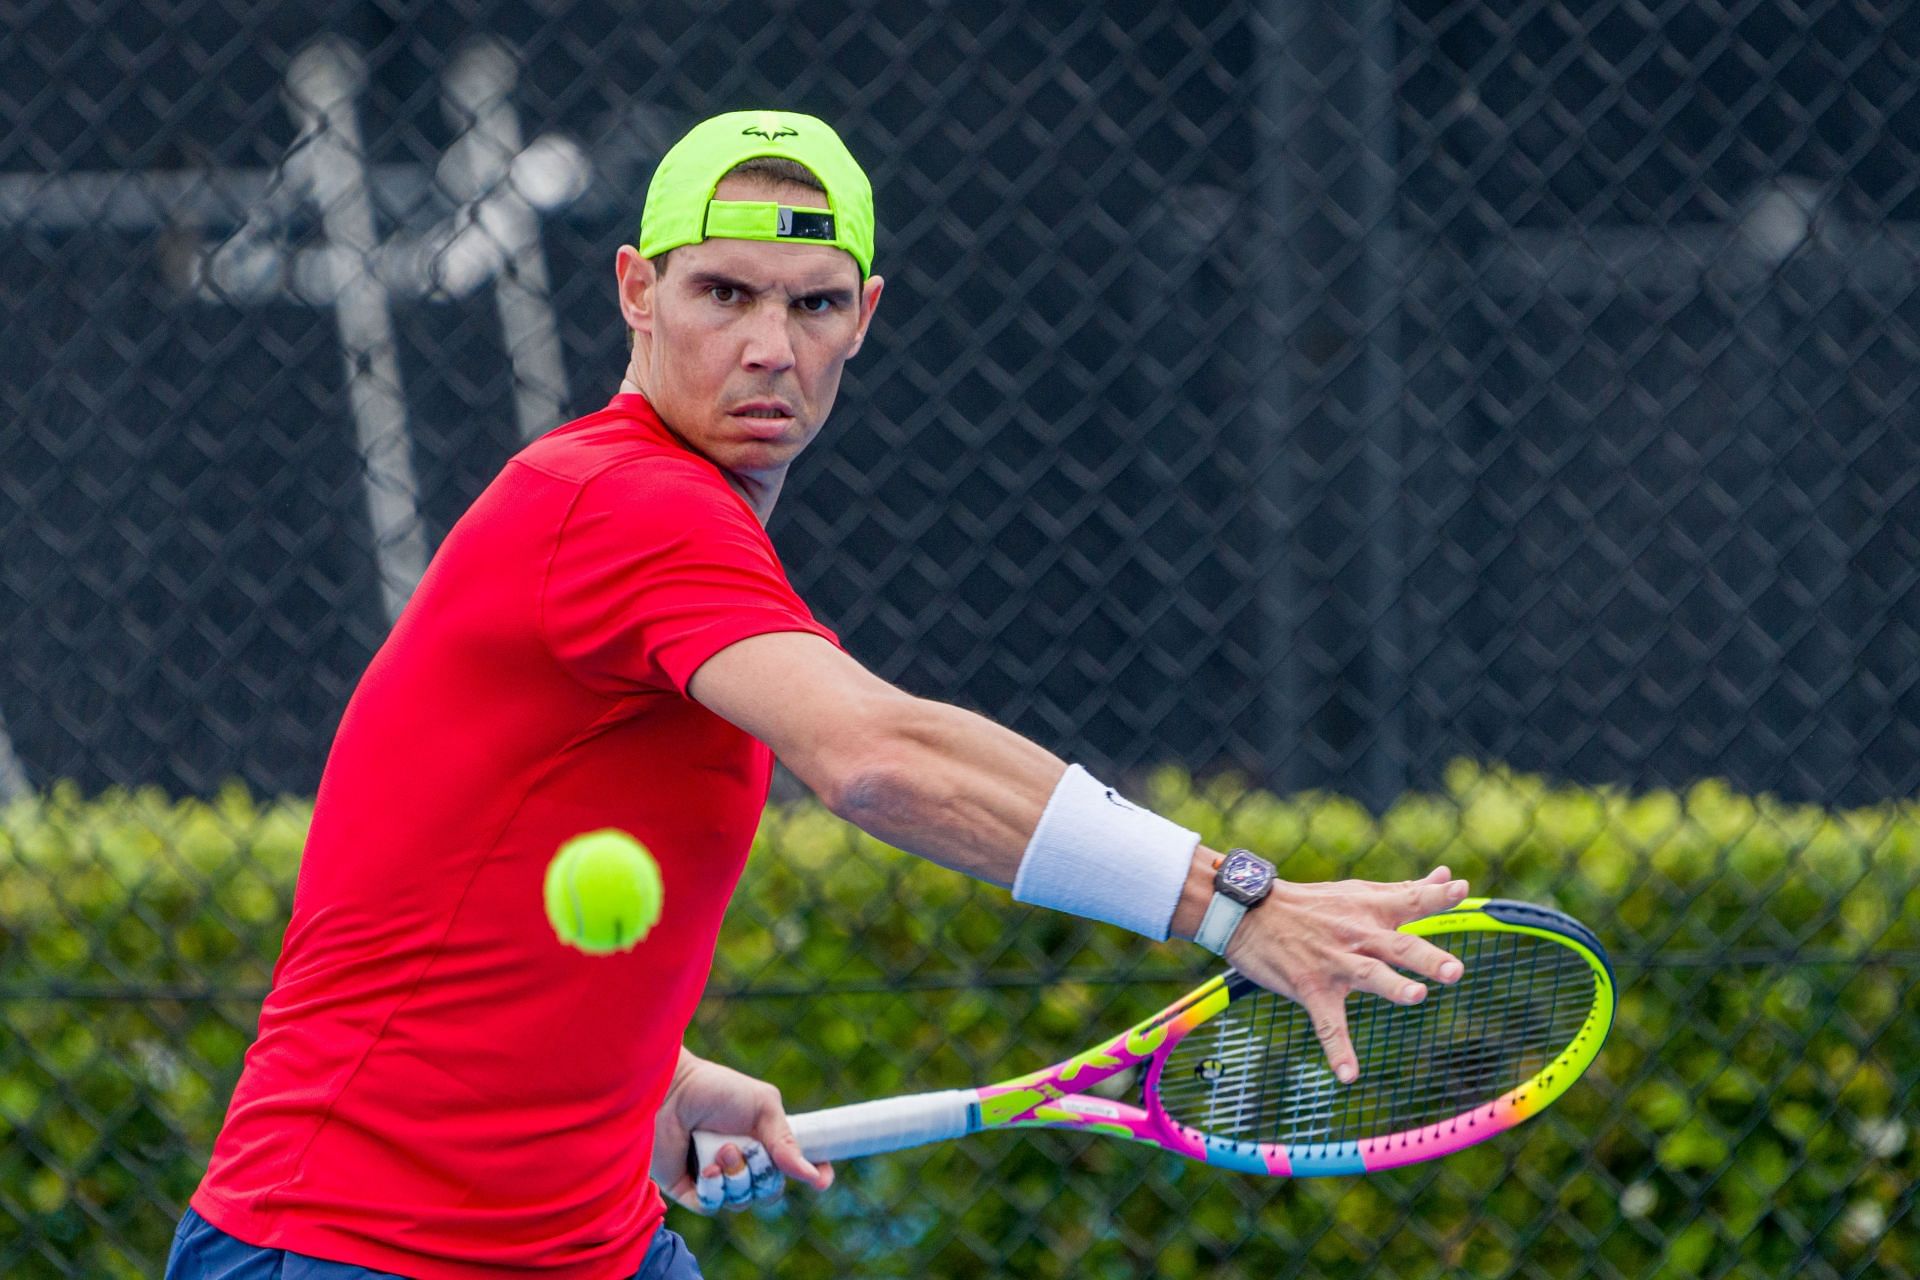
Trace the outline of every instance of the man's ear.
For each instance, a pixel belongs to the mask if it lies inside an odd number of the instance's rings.
[[[860,319],[859,326],[849,353],[849,358],[858,353],[863,343],[884,288],[884,279],[877,275],[869,278],[862,288],[860,298]]]
[[[656,303],[658,276],[654,263],[640,255],[633,245],[623,243],[616,255],[617,296],[622,315],[630,331],[652,334]]]

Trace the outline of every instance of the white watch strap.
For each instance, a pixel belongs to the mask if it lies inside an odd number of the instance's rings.
[[[1248,909],[1246,905],[1235,900],[1217,890],[1212,897],[1195,936],[1195,942],[1217,955],[1222,955]]]

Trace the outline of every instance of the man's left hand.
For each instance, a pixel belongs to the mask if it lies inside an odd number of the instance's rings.
[[[779,1091],[773,1085],[700,1058],[683,1048],[672,1084],[657,1114],[651,1173],[664,1192],[683,1207],[705,1215],[723,1207],[736,1210],[755,1203],[769,1203],[780,1198],[788,1174],[822,1191],[833,1183],[832,1165],[807,1162],[789,1125]],[[744,1151],[734,1143],[723,1144],[697,1176],[686,1168],[691,1133],[695,1130],[752,1136]]]

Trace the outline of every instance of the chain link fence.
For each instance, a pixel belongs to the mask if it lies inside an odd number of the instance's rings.
[[[1920,17],[1903,5],[1337,0],[1072,6],[525,3],[256,5],[0,4],[0,801],[0,1017],[0,1270],[19,1275],[153,1274],[224,1106],[283,925],[304,810],[313,789],[343,702],[441,535],[521,442],[606,400],[625,361],[610,272],[661,150],[705,113],[778,102],[834,120],[876,181],[886,299],[829,427],[788,486],[772,530],[797,587],[857,656],[912,691],[962,702],[1317,874],[1393,874],[1428,854],[1581,911],[1613,942],[1629,994],[1604,1068],[1523,1143],[1390,1180],[1276,1187],[1051,1138],[871,1162],[830,1198],[696,1235],[713,1274],[1913,1275],[1920,751]],[[805,1104],[1009,1074],[1176,990],[1193,969],[1094,928],[1032,918],[818,825],[803,807],[770,820],[698,1031]],[[900,1079],[855,1045],[894,1035]]]

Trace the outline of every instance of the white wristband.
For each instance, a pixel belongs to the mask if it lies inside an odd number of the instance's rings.
[[[1126,800],[1074,764],[1060,780],[1025,851],[1013,887],[1014,899],[1118,925],[1158,940],[1166,940],[1200,836]]]

